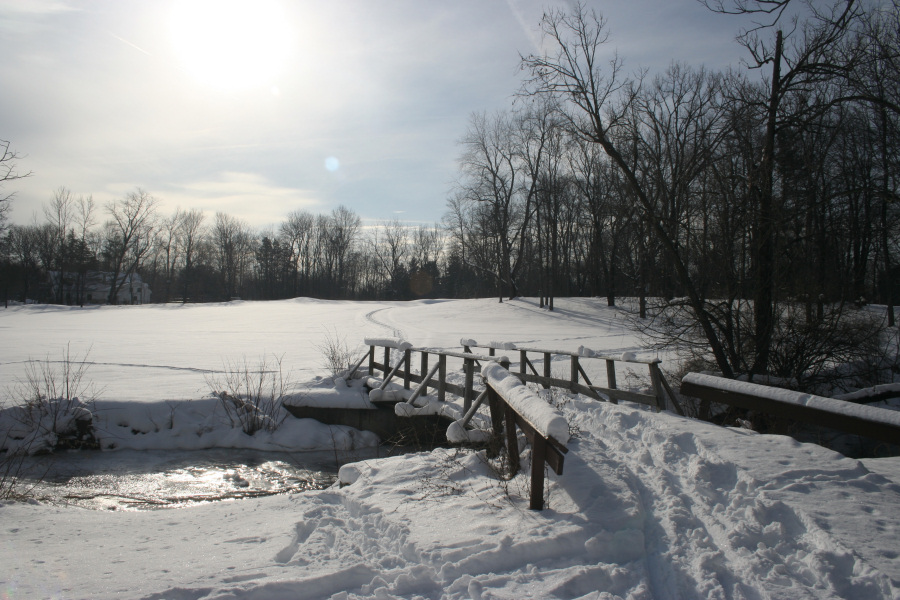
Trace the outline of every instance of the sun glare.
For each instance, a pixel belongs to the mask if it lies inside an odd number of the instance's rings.
[[[227,90],[236,90],[259,86],[273,87],[290,51],[290,33],[284,12],[280,4],[273,0],[191,0],[175,2],[171,17],[171,33],[176,52],[186,70],[199,82]]]

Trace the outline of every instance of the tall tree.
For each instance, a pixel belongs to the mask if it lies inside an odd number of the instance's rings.
[[[151,249],[152,235],[156,226],[156,209],[158,200],[142,189],[138,188],[133,192],[128,193],[123,199],[110,202],[106,207],[111,219],[107,225],[106,250],[111,270],[110,290],[107,300],[108,304],[116,304],[119,292],[122,287],[137,270]]]

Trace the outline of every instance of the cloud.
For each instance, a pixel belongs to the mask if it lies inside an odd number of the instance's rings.
[[[323,203],[309,190],[278,186],[263,176],[253,173],[228,171],[220,173],[215,179],[193,181],[172,186],[154,193],[161,199],[161,209],[165,212],[173,212],[177,206],[186,209],[199,209],[211,215],[218,211],[247,221],[252,227],[261,228],[282,222],[290,211],[307,210],[315,212],[323,208]],[[122,195],[131,189],[124,188],[119,190]]]

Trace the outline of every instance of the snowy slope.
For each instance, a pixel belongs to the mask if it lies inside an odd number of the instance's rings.
[[[563,476],[548,475],[547,510],[528,512],[528,468],[510,482],[501,481],[481,452],[444,450],[345,465],[340,476],[350,485],[325,491],[147,512],[105,512],[31,504],[0,505],[0,589],[9,598],[259,599],[264,598],[397,598],[786,599],[805,598],[900,599],[900,468],[897,459],[851,460],[814,445],[691,421],[677,416],[556,395],[557,407],[572,428]],[[460,337],[508,340],[522,345],[640,352],[639,343],[621,324],[621,317],[592,300],[559,302],[564,312],[548,316],[526,301],[500,304],[484,301],[394,304],[291,302],[191,307],[196,328],[190,336],[164,327],[167,307],[125,311],[134,329],[151,333],[168,348],[181,343],[176,359],[162,348],[133,351],[110,333],[93,332],[103,319],[82,313],[70,321],[57,310],[0,311],[0,329],[32,349],[49,348],[53,341],[82,333],[108,361],[144,366],[109,368],[128,382],[144,403],[154,397],[139,373],[151,370],[160,390],[175,390],[180,371],[156,369],[157,363],[214,369],[220,353],[239,339],[245,355],[282,351],[294,369],[315,358],[304,349],[322,337],[323,324],[374,337],[390,336],[395,328],[415,344],[457,348]],[[0,343],[4,378],[21,357]],[[279,318],[299,333],[295,339],[277,334]],[[223,315],[228,314],[233,333],[224,332]],[[305,308],[316,324],[301,323]]]

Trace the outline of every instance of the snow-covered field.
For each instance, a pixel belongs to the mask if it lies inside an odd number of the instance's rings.
[[[535,598],[732,599],[797,598],[900,599],[900,463],[897,459],[855,460],[788,438],[722,428],[632,406],[562,398],[561,410],[573,432],[563,476],[549,475],[548,508],[540,513],[528,511],[526,477],[501,482],[480,452],[444,450],[357,463],[342,470],[345,488],[148,512],[108,512],[34,504],[0,505],[0,594],[5,598],[130,598],[192,600],[219,598]],[[502,304],[492,300],[363,303],[304,300],[264,303],[93,308],[17,307],[0,311],[0,390],[15,382],[28,358],[57,360],[67,343],[72,353],[89,352],[90,376],[110,404],[143,406],[148,412],[177,399],[201,407],[209,392],[203,375],[221,369],[224,361],[275,354],[298,383],[326,375],[319,348],[328,335],[345,337],[351,346],[365,337],[400,336],[418,346],[458,349],[460,337],[571,351],[581,346],[612,354],[631,352],[650,359],[619,312],[594,299],[559,300],[552,315],[526,299]],[[641,383],[620,373],[620,384]]]

